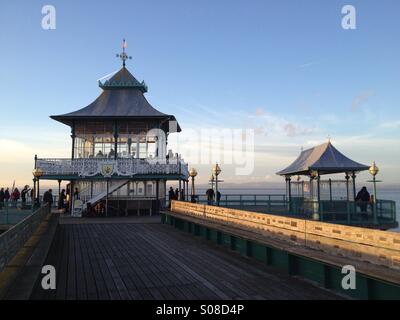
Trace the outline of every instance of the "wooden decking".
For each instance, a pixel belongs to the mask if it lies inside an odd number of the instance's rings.
[[[339,299],[336,295],[304,281],[294,278],[247,258],[191,235],[177,231],[169,226],[157,223],[130,223],[124,222],[116,223],[111,221],[107,223],[60,224],[46,263],[55,266],[57,271],[57,289],[45,291],[37,284],[31,299]]]

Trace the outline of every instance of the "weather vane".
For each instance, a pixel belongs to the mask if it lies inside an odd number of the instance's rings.
[[[120,58],[123,62],[123,67],[125,67],[125,61],[129,59],[132,59],[132,57],[127,55],[125,51],[126,46],[127,48],[127,43],[125,39],[123,39],[122,47],[123,51],[121,54],[117,54],[116,56]]]

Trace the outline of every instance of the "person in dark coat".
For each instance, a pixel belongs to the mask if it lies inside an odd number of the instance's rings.
[[[7,202],[9,201],[10,197],[9,187],[8,189],[7,187],[4,193],[4,201]]]
[[[22,207],[23,208],[25,208],[26,204],[26,198],[29,191],[30,190],[28,185],[24,185],[26,186],[22,189],[21,193]]]
[[[58,207],[59,211],[60,209],[64,209],[65,207],[65,202],[66,198],[65,189],[63,189],[60,194],[59,196],[58,203]]]
[[[206,190],[207,201],[208,205],[211,205],[213,203],[214,195],[214,190],[211,188],[210,188]]]
[[[180,189],[176,188],[174,194],[174,200],[179,200],[179,190]]]
[[[20,198],[20,193],[18,189],[19,188],[15,188],[12,193],[11,195],[11,199],[13,203],[13,206],[16,207],[17,207],[17,203]]]
[[[49,204],[50,209],[52,207],[53,201],[52,189],[50,189],[44,193],[43,198],[43,203],[46,204],[44,205]]]
[[[174,191],[172,187],[171,186],[168,193],[169,199],[169,208],[171,208],[172,200],[174,200],[175,195]]]
[[[4,205],[4,197],[5,195],[4,188],[1,188],[0,191],[0,209],[2,209]]]
[[[74,199],[75,200],[79,200],[80,198],[80,196],[78,188],[75,188],[74,195],[73,193]]]
[[[181,201],[185,201],[185,194],[184,189],[181,189],[180,192],[180,199]]]
[[[216,196],[216,197],[217,202],[218,206],[221,198],[221,194],[218,190]]]
[[[367,211],[367,207],[370,201],[370,195],[365,186],[358,192],[358,193],[355,199],[356,202],[360,208],[362,213],[364,213]]]

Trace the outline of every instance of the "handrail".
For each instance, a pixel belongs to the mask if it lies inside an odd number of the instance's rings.
[[[0,273],[4,268],[13,258],[35,231],[41,222],[42,222],[49,212],[49,207],[46,205],[40,208],[30,215],[25,218],[21,221],[0,235]]]

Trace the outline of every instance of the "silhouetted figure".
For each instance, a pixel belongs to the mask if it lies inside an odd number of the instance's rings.
[[[4,193],[4,201],[7,203],[9,201],[10,197],[9,187],[8,189],[7,187]]]
[[[59,211],[61,209],[65,209],[65,202],[66,198],[65,189],[63,189],[60,194],[59,196],[58,203],[58,207]]]
[[[11,199],[13,203],[13,206],[16,207],[17,207],[17,203],[20,198],[20,193],[18,189],[19,188],[15,188],[12,193],[11,195]]]
[[[28,185],[24,185],[26,186],[22,189],[21,193],[22,207],[23,208],[25,208],[26,204],[26,199],[27,195],[30,190]]]
[[[168,193],[169,201],[169,208],[171,208],[172,200],[174,200],[175,195],[174,191],[172,187],[171,186]]]
[[[53,201],[52,189],[50,189],[44,193],[43,198],[43,202],[45,205],[48,204],[50,209],[52,207]]]
[[[221,193],[218,191],[217,190],[216,199],[218,206],[221,198]]]
[[[179,200],[179,190],[177,187],[175,190],[174,198],[175,200]]]
[[[210,188],[206,190],[207,201],[208,205],[211,205],[213,203],[214,197],[215,194],[213,189]]]
[[[0,209],[2,209],[4,205],[4,199],[5,195],[4,188],[1,188],[0,191]]]
[[[73,196],[74,194],[74,200],[79,200],[80,198],[79,192],[78,188],[75,188],[74,192]]]
[[[362,213],[366,213],[367,211],[367,207],[370,201],[370,195],[365,186],[358,192],[358,193],[355,199],[356,202],[360,208]]]

